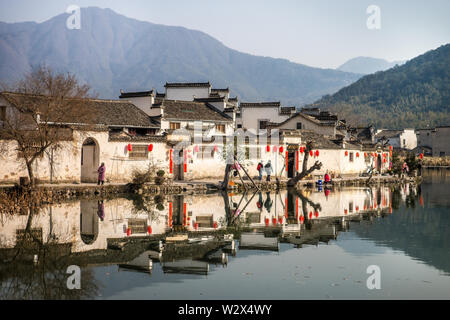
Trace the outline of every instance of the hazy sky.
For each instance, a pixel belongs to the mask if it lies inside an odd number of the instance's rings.
[[[367,56],[386,59],[390,61],[409,59],[435,48],[450,41],[450,0],[440,0],[416,1],[394,0],[281,0],[277,1],[255,0],[230,0],[226,1],[202,0],[85,0],[81,1],[71,0],[0,0],[0,21],[9,22],[35,21],[41,22],[64,12],[68,6],[74,4],[81,7],[94,6],[109,8],[128,17],[160,24],[181,26],[206,32],[231,48],[247,53],[286,59],[311,66],[335,68],[349,59],[358,56]],[[380,7],[380,29],[374,30],[368,29],[366,22],[371,15],[365,11],[371,4]]]

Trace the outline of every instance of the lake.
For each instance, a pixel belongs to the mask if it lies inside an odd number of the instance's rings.
[[[57,204],[14,216],[4,212],[0,215],[0,299],[173,299],[178,300],[226,299],[302,300],[309,299],[450,299],[450,170],[425,170],[423,183],[418,187],[408,184],[397,187],[385,185],[368,187],[322,188],[298,191],[282,191],[278,193],[210,194],[141,197],[132,195],[118,198],[84,199]],[[80,267],[80,290],[68,290],[69,266]]]

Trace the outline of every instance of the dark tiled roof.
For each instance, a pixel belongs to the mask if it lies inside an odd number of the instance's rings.
[[[164,142],[168,141],[166,136],[154,135],[138,136],[134,136],[127,134],[124,132],[109,132],[109,141],[114,141],[119,142],[121,141],[126,142],[130,141],[131,142]]]
[[[154,128],[158,127],[150,118],[147,114],[133,104],[127,101],[113,100],[85,99],[67,98],[67,108],[70,108],[70,112],[68,112],[63,116],[56,119],[46,119],[50,122],[56,122],[70,124],[77,124],[86,123],[85,119],[89,118],[83,113],[92,110],[90,122],[98,125],[131,127]],[[27,106],[34,105],[42,105],[51,97],[40,95],[24,94],[5,92],[0,93],[8,102],[17,107],[22,109]],[[85,109],[81,109],[78,115],[76,111],[79,106],[85,107]]]
[[[152,91],[133,92],[121,92],[121,94],[119,97],[120,99],[138,97],[143,97],[150,96],[154,95],[154,90],[150,90]]]
[[[165,86],[166,88],[171,87],[211,87],[211,85],[209,81],[205,83],[168,83],[166,82]]]
[[[280,114],[291,114],[293,110],[294,112],[296,109],[295,105],[294,107],[281,107],[280,110]]]
[[[376,134],[377,139],[378,138],[382,138],[384,137],[387,138],[391,138],[399,135],[404,131],[400,130],[383,130]]]
[[[241,109],[243,107],[279,107],[281,106],[281,102],[241,102],[240,105]]]
[[[169,100],[164,100],[161,105],[163,109],[163,118],[166,119],[180,120],[217,121],[229,122],[232,121],[232,118],[206,102],[187,101]]]
[[[211,91],[214,92],[228,92],[230,91],[229,88],[222,89],[218,88],[220,89],[216,88],[212,88]]]
[[[194,101],[201,102],[225,102],[226,97],[215,96],[211,96],[207,98],[194,98]]]

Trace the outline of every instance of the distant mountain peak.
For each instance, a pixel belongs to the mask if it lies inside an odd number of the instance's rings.
[[[337,70],[347,72],[351,72],[361,74],[369,74],[374,73],[380,71],[384,71],[393,67],[396,65],[402,65],[407,61],[396,61],[390,62],[384,59],[378,58],[360,56],[360,57],[353,58],[349,60],[337,68]]]

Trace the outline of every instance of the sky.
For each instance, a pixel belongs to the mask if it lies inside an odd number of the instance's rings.
[[[65,12],[70,5],[85,7],[93,6],[111,9],[120,14],[139,20],[168,25],[180,26],[205,32],[232,49],[256,55],[287,59],[294,62],[322,68],[335,68],[354,57],[365,56],[385,59],[389,61],[408,60],[450,42],[450,0],[407,1],[403,0],[281,0],[277,1],[259,0],[230,0],[226,1],[202,0],[47,0],[0,0],[0,22],[18,22],[29,21],[42,22],[54,16]],[[379,9],[379,14],[367,9],[373,5]]]

